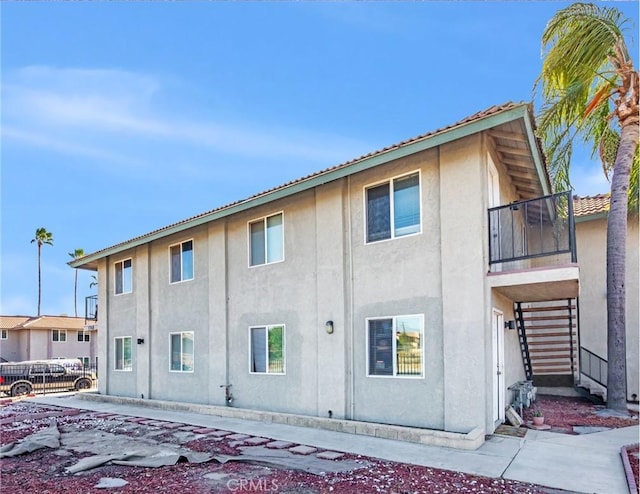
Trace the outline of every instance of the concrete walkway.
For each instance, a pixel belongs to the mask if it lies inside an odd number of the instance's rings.
[[[620,447],[639,442],[639,428],[636,426],[577,436],[530,430],[524,439],[502,436],[492,436],[476,451],[467,451],[380,438],[281,424],[261,422],[186,412],[86,400],[70,395],[29,398],[36,403],[175,422],[271,438],[325,449],[362,455],[392,461],[445,469],[495,478],[499,477],[582,493],[629,494],[624,470],[620,455]]]

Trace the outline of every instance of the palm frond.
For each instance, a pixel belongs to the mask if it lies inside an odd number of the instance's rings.
[[[629,214],[638,215],[639,211],[640,189],[639,183],[640,167],[640,146],[638,146],[634,155],[630,176],[630,179],[628,193],[628,210]]]
[[[561,87],[575,80],[592,80],[599,75],[614,74],[615,68],[610,61],[620,55],[619,48],[626,45],[619,42],[624,39],[621,27],[621,14],[617,9],[602,8],[596,5],[577,3],[557,12],[547,25],[542,37],[544,62],[542,73],[548,90],[554,91],[554,87]],[[621,54],[626,56],[626,47]]]

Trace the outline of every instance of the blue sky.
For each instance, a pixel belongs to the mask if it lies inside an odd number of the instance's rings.
[[[2,38],[1,313],[5,315],[34,315],[37,307],[37,250],[30,242],[39,226],[54,234],[54,246],[42,248],[42,314],[73,314],[74,271],[67,266],[68,253],[79,247],[89,253],[445,125],[493,105],[509,101],[532,101],[532,87],[541,67],[540,37],[547,20],[569,2],[423,2],[51,2],[1,3]],[[585,154],[573,161],[575,192],[585,195],[608,191],[608,185],[598,165]],[[630,42],[637,65],[638,2],[610,2],[630,17]],[[84,296],[89,294],[90,273],[80,270],[78,311],[81,316]]]

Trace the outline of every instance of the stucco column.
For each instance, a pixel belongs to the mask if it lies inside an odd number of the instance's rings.
[[[318,355],[317,384],[318,416],[327,418],[330,409],[334,418],[345,418],[346,408],[346,381],[347,377],[345,344],[350,334],[346,327],[345,314],[345,306],[347,299],[345,292],[345,261],[344,256],[348,256],[348,250],[345,245],[345,236],[349,234],[344,230],[344,203],[345,199],[344,182],[341,180],[316,188],[316,249],[317,316],[316,331]],[[328,320],[333,322],[333,333],[329,334],[326,327]]]
[[[225,391],[220,385],[233,384],[229,378],[228,355],[229,351],[228,344],[228,283],[227,236],[226,221],[211,222],[208,227],[208,241],[207,245],[209,265],[208,292],[208,322],[209,326],[208,353],[209,357],[208,370],[209,375],[208,403],[216,405],[225,405]],[[232,386],[230,392],[234,391]]]
[[[136,332],[132,340],[133,352],[135,361],[136,381],[136,397],[152,398],[151,393],[151,373],[150,368],[151,350],[153,346],[153,336],[150,330],[151,323],[150,284],[150,244],[145,244],[136,248],[134,276],[134,289],[136,305],[135,315],[136,321],[135,328]],[[138,339],[143,339],[145,343],[137,344]]]
[[[467,432],[478,426],[484,427],[485,421],[486,376],[485,347],[485,291],[482,243],[484,239],[482,215],[486,214],[481,183],[484,185],[480,136],[476,135],[442,146],[440,152],[441,243],[442,276],[444,384],[444,427],[446,431]]]

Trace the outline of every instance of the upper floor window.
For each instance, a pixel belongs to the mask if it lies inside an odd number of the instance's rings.
[[[90,342],[90,333],[88,332],[82,331],[78,331],[77,334],[77,341],[80,342]]]
[[[285,374],[285,360],[284,335],[285,329],[283,325],[269,325],[271,326],[253,327],[250,328],[250,372],[255,373],[281,374]]]
[[[191,332],[170,333],[171,371],[194,372],[194,333]]]
[[[66,330],[59,330],[55,329],[53,330],[52,331],[52,341],[55,342],[67,342],[66,335],[67,337]]]
[[[171,278],[171,283],[194,279],[193,278],[194,274],[193,263],[193,241],[189,240],[172,246],[170,248]]]
[[[420,183],[419,171],[411,174],[391,179],[387,182],[366,188],[366,242],[372,242],[399,237],[420,232],[421,224]]]
[[[279,213],[249,223],[250,251],[250,266],[256,266],[281,261],[284,259],[283,223],[283,213]]]
[[[3,328],[0,332],[0,339],[6,340],[7,338],[8,340],[8,330],[4,329]]]
[[[127,259],[115,263],[115,294],[121,294],[128,293],[132,292],[132,259]]]
[[[115,355],[114,368],[115,370],[132,371],[132,337],[128,336],[126,337],[118,337],[114,338],[115,348]]]
[[[368,357],[368,376],[383,376],[400,377],[411,376],[418,377],[423,375],[424,343],[423,315],[410,315],[380,318],[372,318],[367,320]]]

